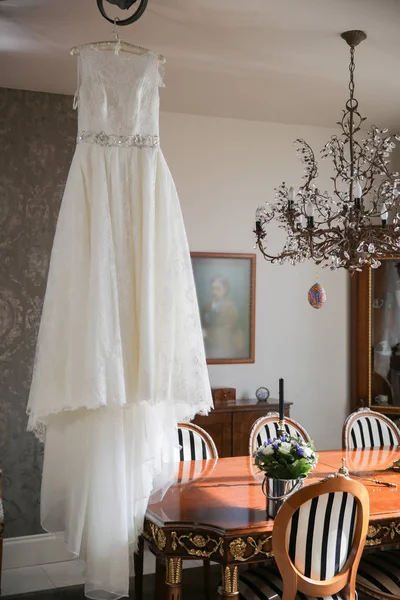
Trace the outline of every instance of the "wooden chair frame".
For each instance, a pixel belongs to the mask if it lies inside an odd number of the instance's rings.
[[[310,485],[289,497],[280,509],[275,520],[272,536],[272,546],[276,562],[283,580],[283,591],[282,600],[294,600],[297,590],[311,597],[323,597],[342,592],[345,598],[352,600],[356,597],[356,578],[358,566],[361,558],[368,529],[369,515],[369,498],[367,490],[364,485],[359,482],[348,479],[342,476],[336,476],[325,481]],[[357,503],[357,514],[352,547],[348,559],[340,572],[329,580],[323,581],[308,578],[298,571],[289,557],[286,532],[290,521],[293,515],[299,507],[313,498],[331,492],[347,492],[355,498]]]
[[[276,422],[277,418],[279,419],[279,414],[276,412],[270,412],[265,415],[259,418],[253,425],[250,432],[249,441],[249,454],[252,456],[256,448],[253,448],[254,441],[256,438],[260,430],[262,430],[265,424],[271,422]],[[299,432],[299,435],[307,442],[311,442],[311,438],[305,429],[301,425],[291,418],[285,417],[285,423],[290,425]]]
[[[357,420],[363,417],[372,416],[380,420],[391,429],[398,445],[400,445],[400,431],[392,420],[384,414],[374,411],[368,408],[363,407],[349,415],[344,423],[342,431],[342,448],[345,450],[352,450],[351,445],[351,438],[350,438],[352,429]]]
[[[218,459],[218,452],[215,444],[212,438],[208,432],[199,426],[192,423],[180,423],[176,426],[181,429],[186,429],[191,430],[196,433],[202,437],[205,443],[210,454],[210,459]]]

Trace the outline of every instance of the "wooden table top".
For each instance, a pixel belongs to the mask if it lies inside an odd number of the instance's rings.
[[[200,527],[209,528],[224,535],[238,535],[244,532],[272,531],[273,521],[266,521],[266,501],[261,489],[262,473],[258,473],[250,456],[204,461],[180,462],[178,479],[187,483],[176,483],[168,490],[162,501],[148,507],[147,518],[160,527],[174,527],[185,524],[195,524]],[[306,485],[317,481],[329,474],[335,473],[341,465],[341,460],[344,456],[352,478],[361,480],[367,487],[370,497],[370,522],[381,519],[400,517],[400,474],[387,470],[394,460],[400,459],[400,450],[392,448],[346,451],[324,451],[319,453],[319,463],[305,481]],[[362,480],[362,476],[397,483],[397,488],[388,487]]]

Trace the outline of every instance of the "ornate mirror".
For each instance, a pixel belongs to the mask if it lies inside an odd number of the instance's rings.
[[[351,280],[351,340],[352,408],[366,406],[383,413],[400,417],[400,255],[399,257],[382,260],[382,266],[377,269],[365,268],[362,273],[357,273]]]

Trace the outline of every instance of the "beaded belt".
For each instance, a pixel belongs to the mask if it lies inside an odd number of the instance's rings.
[[[77,143],[83,142],[86,143],[95,144],[108,147],[127,147],[150,148],[158,147],[159,143],[159,137],[150,135],[144,136],[139,134],[135,134],[131,136],[122,136],[110,134],[107,134],[103,132],[98,133],[90,131],[80,131],[77,136]]]

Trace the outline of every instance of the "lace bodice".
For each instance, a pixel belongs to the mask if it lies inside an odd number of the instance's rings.
[[[138,134],[142,136],[157,136],[159,129],[159,97],[158,88],[162,83],[157,55],[151,52],[143,55],[138,55],[122,51],[117,55],[113,50],[102,50],[88,45],[81,48],[78,58],[78,88],[75,102],[78,109],[78,130],[120,136],[132,136]]]

